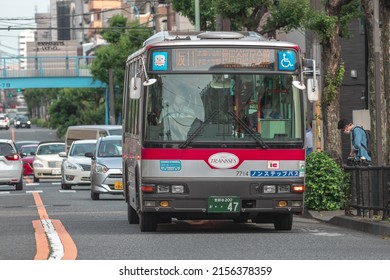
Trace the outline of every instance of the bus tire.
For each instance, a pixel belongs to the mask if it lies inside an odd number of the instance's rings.
[[[138,224],[139,222],[139,217],[137,213],[134,209],[130,204],[130,201],[128,201],[127,204],[127,212],[128,220],[129,224]]]
[[[156,231],[157,227],[157,219],[155,215],[152,214],[154,213],[149,213],[141,212],[139,218],[139,223],[141,232],[152,232]]]
[[[274,225],[275,230],[290,230],[292,229],[293,219],[293,214],[289,213],[290,214],[279,214],[275,216]]]

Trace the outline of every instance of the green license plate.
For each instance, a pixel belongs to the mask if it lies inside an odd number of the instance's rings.
[[[240,198],[238,197],[227,197],[217,196],[213,196],[208,198],[208,212],[213,213],[224,213],[235,212],[239,212],[241,207],[240,202]]]

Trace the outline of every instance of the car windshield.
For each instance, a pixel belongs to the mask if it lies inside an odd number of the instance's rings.
[[[101,157],[121,157],[122,155],[122,144],[121,140],[110,140],[106,141],[102,141],[100,144],[98,152],[98,156]]]
[[[73,144],[69,152],[69,155],[72,156],[85,156],[85,153],[92,152],[90,153],[94,153],[96,147],[96,143],[76,143],[78,144]]]
[[[45,155],[54,154],[58,154],[65,151],[65,144],[46,144],[38,147],[36,154],[37,155]]]
[[[31,155],[36,152],[37,146],[26,146],[21,148],[21,152],[22,154]]]

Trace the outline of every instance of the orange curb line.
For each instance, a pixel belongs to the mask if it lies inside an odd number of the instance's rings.
[[[41,220],[33,220],[32,222],[35,233],[36,245],[37,251],[34,260],[47,260],[49,256],[49,245],[45,231],[42,225]]]
[[[39,221],[33,221],[33,226],[35,230],[36,242],[37,250],[36,257],[39,256],[39,257],[46,256],[46,258],[42,258],[47,260],[49,256],[49,253],[45,251],[48,250],[49,246],[48,240],[42,224],[41,220],[48,220],[49,218],[40,196],[39,193],[33,193],[34,200],[37,207],[38,212],[40,219]],[[77,256],[77,248],[73,240],[63,225],[60,220],[51,220],[52,223],[59,237],[64,248],[64,254],[61,260],[75,260]]]

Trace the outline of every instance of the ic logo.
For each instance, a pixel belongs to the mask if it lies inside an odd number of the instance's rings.
[[[279,169],[279,161],[268,161],[267,164],[268,169]]]

